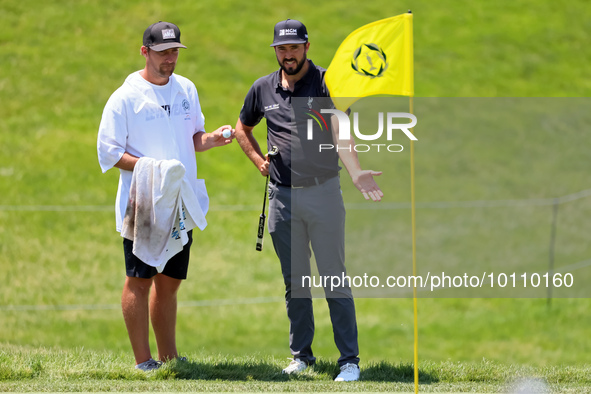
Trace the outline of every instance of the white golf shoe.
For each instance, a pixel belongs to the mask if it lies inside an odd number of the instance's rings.
[[[347,363],[340,368],[341,372],[339,374],[335,379],[335,381],[357,381],[360,376],[360,370],[358,365],[351,363]]]
[[[150,359],[146,361],[135,366],[135,368],[140,370],[146,372],[152,371],[158,369],[162,365],[162,361],[157,361],[151,358]]]
[[[293,359],[288,366],[284,369],[282,371],[283,374],[297,374],[307,369],[308,365],[304,362],[298,359]]]

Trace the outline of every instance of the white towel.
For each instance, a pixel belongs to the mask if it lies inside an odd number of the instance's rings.
[[[204,213],[189,183],[185,178],[185,168],[179,160],[158,160],[144,157],[139,159],[135,166],[132,177],[129,199],[122,227],[121,236],[134,241],[133,252],[140,260],[149,265],[157,268],[161,273],[169,259],[181,251],[188,240],[187,232],[198,226],[202,231],[207,225]]]

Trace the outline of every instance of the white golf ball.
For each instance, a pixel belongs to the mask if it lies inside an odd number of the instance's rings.
[[[232,133],[231,129],[224,129],[222,133],[223,137],[226,138],[230,138],[232,135]]]

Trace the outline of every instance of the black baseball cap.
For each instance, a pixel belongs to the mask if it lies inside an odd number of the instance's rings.
[[[143,46],[147,47],[155,51],[163,51],[172,48],[187,48],[180,43],[180,30],[175,24],[167,22],[160,21],[149,26],[145,31],[143,37]]]
[[[300,22],[300,21],[288,19],[287,20],[279,22],[275,25],[274,32],[274,38],[273,42],[270,46],[272,47],[280,45],[289,44],[302,44],[308,42],[308,35],[307,30],[303,23]]]

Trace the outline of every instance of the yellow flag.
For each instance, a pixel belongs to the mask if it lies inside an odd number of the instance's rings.
[[[358,98],[373,95],[391,95],[414,96],[412,12],[404,14],[380,20],[364,26],[354,31],[342,42],[328,68],[325,77],[327,87],[337,108],[344,111],[352,105]]]

